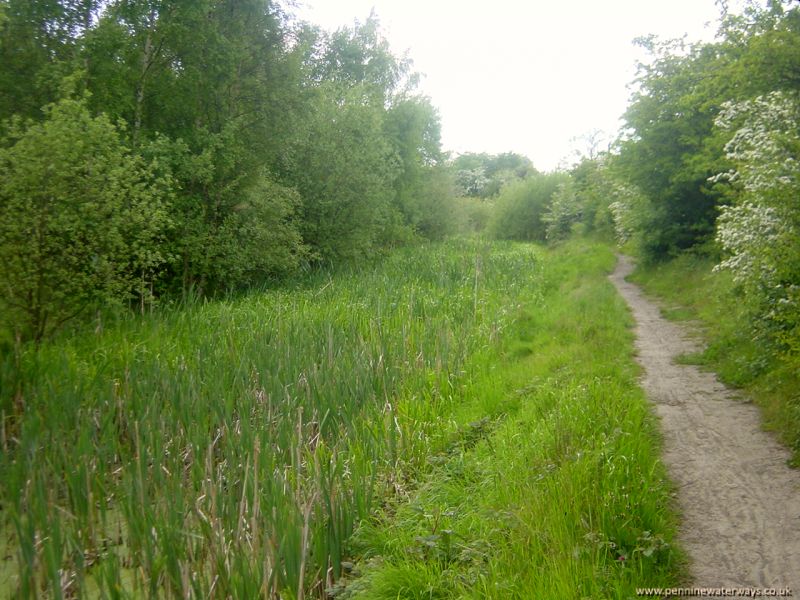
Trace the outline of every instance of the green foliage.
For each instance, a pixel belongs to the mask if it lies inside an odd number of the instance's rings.
[[[800,74],[797,67],[800,56],[800,13],[792,3],[782,0],[770,0],[766,6],[748,5],[741,15],[727,13],[720,23],[720,34],[732,58],[728,63],[723,76],[729,80],[728,100],[742,100],[773,91],[787,91],[800,89]]]
[[[317,256],[325,260],[351,259],[365,256],[375,249],[392,221],[394,182],[400,166],[387,139],[382,135],[383,121],[382,109],[365,100],[361,88],[343,90],[337,87],[323,87],[315,103],[315,109],[305,127],[304,135],[293,152],[295,157],[289,177],[303,199],[302,218],[303,238]]]
[[[796,66],[800,48],[800,8],[782,2],[771,2],[765,9],[752,5],[741,15],[726,15],[721,22],[719,41],[687,47],[682,41],[662,42],[649,38],[639,41],[651,54],[651,61],[640,65],[639,87],[625,115],[627,130],[612,168],[646,197],[636,221],[640,251],[646,260],[658,260],[690,248],[708,248],[712,246],[718,208],[731,200],[727,190],[708,180],[732,168],[731,159],[724,150],[728,136],[713,124],[726,102],[741,102],[779,90],[797,90],[800,82]]]
[[[609,166],[613,157],[604,153],[591,158],[585,157],[570,170],[569,176],[556,190],[546,211],[542,214],[547,241],[557,241],[562,240],[579,231],[610,242],[616,237],[622,243],[634,234],[633,213],[640,208],[632,196],[630,186],[624,186]]]
[[[649,46],[656,55],[651,65],[644,65],[638,82],[640,87],[624,117],[632,136],[622,143],[615,167],[627,181],[645,194],[653,210],[640,219],[642,245],[640,249],[649,259],[662,257],[708,240],[713,234],[713,226],[716,215],[716,198],[706,180],[720,168],[721,146],[711,135],[714,117],[724,88],[718,89],[707,86],[707,79],[714,76],[719,68],[719,58],[715,49],[707,45],[684,49],[669,43],[659,47]]]
[[[542,241],[546,240],[547,224],[543,218],[550,208],[551,201],[561,185],[568,181],[569,176],[563,173],[553,173],[551,174],[539,174],[511,183],[504,187],[497,199],[488,228],[490,235],[497,239],[533,240]]]
[[[463,234],[472,234],[484,232],[490,221],[494,205],[491,201],[478,198],[466,197],[456,198],[452,203],[453,217],[457,231]]]
[[[452,213],[453,184],[449,171],[444,168],[442,156],[438,113],[427,98],[407,96],[399,98],[385,114],[385,131],[399,161],[400,170],[395,180],[395,203],[405,222],[414,230],[428,239],[440,239],[453,230]]]
[[[214,295],[288,274],[307,262],[356,260],[386,247],[420,238],[439,239],[452,230],[452,178],[442,163],[439,117],[427,99],[414,95],[415,76],[410,70],[410,60],[393,55],[375,17],[329,34],[293,18],[284,7],[270,0],[145,0],[140,2],[85,0],[3,1],[0,6],[0,121],[13,115],[42,120],[41,107],[64,96],[63,90],[89,90],[87,104],[90,115],[106,114],[111,122],[128,124],[120,130],[126,144],[171,185],[165,201],[172,226],[156,250],[167,260],[139,283],[157,296]]]
[[[65,99],[47,109],[45,121],[39,125],[13,121],[4,149],[0,150],[0,287],[5,323],[19,336],[37,341],[89,308],[128,298],[138,281],[138,294],[143,294],[156,269],[167,259],[160,242],[168,223],[170,179],[155,176],[155,165],[148,165],[125,149],[117,129],[105,116],[91,117],[83,100]]]
[[[542,220],[545,224],[545,234],[548,241],[555,241],[564,239],[571,233],[573,224],[577,223],[582,215],[582,208],[571,177],[566,183],[561,184],[553,195],[548,209],[542,216]]]
[[[42,119],[41,107],[57,99],[62,78],[73,72],[79,65],[77,59],[80,53],[80,45],[75,37],[86,30],[98,8],[98,0],[6,0],[0,3],[0,123],[15,115],[25,118]]]
[[[408,220],[416,232],[428,240],[441,240],[454,233],[456,229],[456,224],[454,217],[455,206],[457,201],[454,197],[453,190],[454,186],[450,172],[442,164],[435,167],[427,169],[421,174],[417,185],[416,202],[420,212],[418,218],[414,220]]]
[[[303,254],[294,217],[296,198],[291,194],[265,194],[266,201],[253,202],[253,190],[263,187],[264,172],[277,172],[277,155],[295,121],[297,110],[287,110],[298,89],[301,72],[291,67],[284,46],[283,18],[271,3],[260,0],[229,2],[181,2],[155,0],[141,3],[111,2],[95,28],[87,35],[88,86],[95,91],[94,107],[123,117],[131,126],[131,140],[142,153],[155,152],[170,166],[177,184],[172,216],[176,226],[169,245],[173,260],[156,287],[166,294],[191,289],[203,295],[261,282],[264,276],[286,272]],[[243,220],[267,217],[264,223]],[[150,148],[155,137],[157,149]]]
[[[580,220],[584,225],[586,232],[596,234],[601,238],[611,241],[615,233],[613,215],[609,207],[619,197],[621,183],[612,171],[609,165],[612,159],[611,155],[603,153],[593,158],[584,158],[570,171],[576,196],[580,205]]]
[[[219,245],[216,251],[217,259],[212,262],[212,277],[229,285],[241,287],[260,281],[293,272],[307,256],[307,249],[302,240],[295,217],[302,200],[295,190],[275,183],[263,174],[245,193],[242,201],[223,222],[215,241]]]
[[[324,37],[323,44],[319,59],[314,63],[314,78],[318,81],[330,82],[337,86],[347,88],[359,88],[364,95],[377,104],[383,104],[390,101],[392,95],[409,73],[410,63],[409,59],[399,59],[392,54],[387,40],[382,36],[378,19],[372,15],[363,23],[356,22],[353,27],[344,27]]]

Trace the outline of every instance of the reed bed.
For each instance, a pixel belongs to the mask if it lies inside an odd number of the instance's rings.
[[[123,597],[322,597],[342,574],[350,537],[358,523],[409,483],[457,428],[449,416],[461,401],[465,383],[496,360],[504,331],[512,325],[521,303],[535,304],[543,285],[537,251],[529,246],[463,240],[398,251],[371,265],[331,275],[310,275],[306,280],[238,299],[162,309],[144,317],[127,317],[2,358],[0,366],[0,409],[2,413],[0,472],[0,597]]]
[[[505,359],[495,365],[493,388],[484,388],[482,396],[504,403],[504,417],[475,432],[474,440],[443,455],[433,471],[422,475],[415,490],[361,525],[351,538],[352,554],[358,558],[354,576],[340,583],[337,600],[390,600],[418,598],[545,599],[634,599],[641,588],[676,588],[687,581],[687,562],[676,541],[675,491],[661,462],[658,423],[638,383],[639,369],[633,359],[632,319],[625,304],[607,278],[615,263],[613,248],[589,239],[576,238],[542,252],[544,298],[520,308],[512,331],[507,332],[503,343]]]

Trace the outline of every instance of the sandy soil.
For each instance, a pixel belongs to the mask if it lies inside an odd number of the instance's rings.
[[[790,455],[771,435],[761,429],[758,409],[718,382],[714,374],[701,371],[696,367],[674,364],[675,356],[698,349],[697,342],[690,338],[686,329],[663,318],[658,307],[646,298],[636,286],[624,280],[634,266],[628,257],[621,257],[611,279],[630,306],[636,321],[638,360],[644,369],[642,384],[660,418],[664,441],[663,459],[678,490],[678,504],[682,513],[681,544],[689,554],[694,585],[716,587],[738,586],[792,588],[795,597],[800,597],[800,472],[786,466]]]

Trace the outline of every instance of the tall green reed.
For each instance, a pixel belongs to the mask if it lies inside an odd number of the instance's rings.
[[[447,244],[400,250],[376,264],[341,272],[326,280],[318,276],[288,286],[239,299],[192,305],[137,318],[123,318],[100,329],[25,350],[17,368],[7,356],[0,375],[5,435],[1,466],[2,533],[14,555],[14,569],[0,578],[0,595],[71,597],[184,597],[188,595],[299,598],[320,595],[341,575],[348,540],[356,525],[419,470],[453,426],[446,417],[459,400],[460,385],[491,356],[520,303],[534,301],[540,293],[537,256],[531,247],[458,240]]]

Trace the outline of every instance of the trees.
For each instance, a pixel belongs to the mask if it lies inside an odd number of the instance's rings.
[[[160,243],[168,225],[169,179],[156,176],[154,167],[128,151],[122,143],[118,129],[105,116],[91,117],[84,100],[66,99],[48,107],[43,124],[26,124],[17,118],[9,130],[10,143],[0,151],[0,275],[4,319],[19,337],[37,341],[90,307],[126,299],[134,292],[143,295],[156,269],[167,259]]]
[[[467,153],[457,156],[452,163],[455,179],[462,196],[487,198],[497,195],[505,184],[528,177],[537,173],[528,157],[512,152],[507,152],[496,155],[492,155],[485,153]]]
[[[32,3],[21,0],[0,0],[0,130],[10,133],[0,145],[5,156],[2,215],[6,253],[25,237],[9,223],[26,211],[25,193],[36,198],[34,166],[43,177],[47,166],[34,161],[26,168],[24,156],[52,153],[61,176],[50,178],[49,194],[44,213],[80,221],[87,247],[70,250],[75,257],[47,255],[52,276],[81,271],[63,294],[75,299],[76,306],[126,297],[136,270],[138,296],[173,296],[192,290],[202,296],[223,293],[286,274],[306,262],[356,260],[397,242],[442,236],[449,228],[452,181],[442,162],[438,115],[428,100],[414,94],[410,61],[392,54],[375,18],[330,34],[294,21],[273,0],[109,0],[47,0]],[[46,334],[57,318],[29,293],[25,300],[12,288],[3,289],[3,303],[18,307],[7,319],[36,339]],[[59,222],[40,229],[47,245],[71,248],[57,228],[79,226]],[[70,170],[93,174],[101,163],[109,172],[107,189],[99,179],[66,176]],[[98,268],[80,271],[78,261],[92,259]],[[87,92],[81,100],[62,100],[75,90]],[[21,263],[5,274],[23,279]],[[10,125],[13,114],[32,123]],[[90,188],[92,203],[78,192]],[[12,187],[27,176],[26,189]],[[92,131],[88,138],[75,133],[82,128]],[[29,249],[18,249],[21,256],[34,256]],[[98,146],[86,149],[93,135]],[[40,107],[55,102],[44,114]]]
[[[439,239],[452,229],[452,209],[453,183],[444,164],[444,158],[441,148],[439,115],[428,98],[403,94],[399,97],[386,113],[384,126],[387,137],[399,162],[399,171],[395,180],[395,205],[410,228],[429,239]]]
[[[330,34],[323,36],[321,50],[313,64],[312,77],[317,83],[328,82],[344,88],[358,88],[364,96],[377,105],[385,105],[391,103],[393,94],[402,87],[409,74],[411,64],[409,60],[396,57],[392,54],[387,40],[381,35],[379,21],[372,13],[364,23],[355,23],[353,27],[343,27]],[[413,87],[414,77],[405,82],[409,88]]]
[[[710,182],[709,178],[732,167],[731,158],[723,149],[728,137],[714,124],[724,102],[741,102],[778,90],[796,90],[800,81],[796,61],[800,54],[800,9],[775,0],[762,10],[752,5],[743,15],[727,15],[722,22],[718,42],[687,46],[681,41],[659,43],[650,37],[639,42],[652,53],[652,61],[640,66],[639,86],[625,115],[627,131],[619,147],[619,155],[614,162],[614,170],[647,197],[648,212],[640,215],[642,251],[647,259],[660,259],[687,249],[707,246],[713,241],[718,208],[729,201],[726,190]]]
[[[297,224],[296,216],[301,204],[301,198],[295,190],[275,183],[266,173],[262,173],[246,190],[241,202],[221,225],[217,240],[217,260],[213,261],[212,274],[218,280],[228,281],[229,285],[241,287],[256,281],[262,281],[294,271],[308,255],[308,248],[304,243]]]
[[[582,204],[577,196],[575,186],[571,178],[559,186],[551,198],[550,204],[541,218],[545,226],[545,236],[548,241],[557,241],[565,238],[571,233],[573,224],[577,223],[582,216]]]
[[[715,95],[719,91],[708,87],[707,81],[719,66],[721,60],[714,46],[702,45],[684,50],[672,43],[660,46],[650,42],[646,44],[657,56],[652,64],[644,66],[639,81],[640,87],[625,115],[630,137],[622,142],[616,167],[625,179],[646,194],[654,210],[643,219],[641,224],[648,232],[642,236],[642,251],[648,259],[663,258],[675,252],[708,241],[713,235],[717,197],[706,181],[719,169],[722,156],[722,144],[712,136],[713,120],[720,102]]]
[[[493,214],[488,226],[490,232],[495,238],[540,241],[546,241],[547,224],[543,217],[548,212],[553,197],[562,185],[568,185],[569,176],[564,173],[552,173],[548,174],[539,174],[507,185],[497,198]]]
[[[253,207],[253,189],[264,189],[264,180],[278,170],[282,152],[297,111],[293,96],[299,88],[300,72],[289,64],[282,13],[268,0],[182,2],[175,0],[148,0],[144,2],[111,2],[87,42],[90,67],[87,85],[95,91],[93,108],[125,119],[130,125],[131,143],[137,147],[160,135],[162,159],[169,163],[176,183],[172,214],[176,227],[170,241],[171,262],[159,286],[171,294],[192,288],[201,294],[213,294],[244,285],[243,273],[269,275],[285,272],[292,260],[303,255],[302,244],[296,242],[295,195],[274,195],[273,191],[283,188],[274,176],[268,197],[273,217],[284,215],[268,247],[282,256],[270,270],[262,260],[256,269],[237,264],[245,257],[261,251],[243,246],[257,241],[242,234],[261,224],[244,224],[245,217],[256,218],[260,211],[241,209],[245,206]],[[288,244],[278,253],[276,243]]]
[[[553,196],[550,204],[542,219],[546,225],[546,236],[548,240],[558,240],[568,236],[572,231],[574,225],[580,224],[582,231],[613,239],[615,231],[614,217],[610,206],[624,197],[619,183],[609,167],[611,157],[605,153],[596,153],[592,151],[589,156],[585,157],[571,169],[568,180],[562,184]]]
[[[362,257],[374,250],[391,220],[393,183],[400,165],[383,133],[383,110],[366,100],[360,87],[345,91],[332,84],[319,88],[304,126],[304,132],[291,149],[293,160],[286,177],[294,184],[302,199],[302,236],[316,257],[329,261]]]
[[[439,237],[448,227],[447,205],[451,193],[449,180],[442,168],[439,116],[428,100],[412,93],[413,76],[408,75],[409,64],[391,55],[373,17],[364,23],[329,34],[309,30],[305,32],[304,69],[315,86],[303,90],[304,105],[300,108],[298,123],[288,143],[281,169],[282,181],[295,187],[302,198],[302,233],[314,256],[326,262],[363,257],[386,245],[408,240],[419,234],[431,238]]]
[[[5,0],[0,3],[0,122],[14,115],[30,118],[41,118],[41,107],[56,99],[62,78],[71,74],[77,68],[82,67],[78,60],[81,50],[79,38],[89,27],[99,4],[98,0]]]

